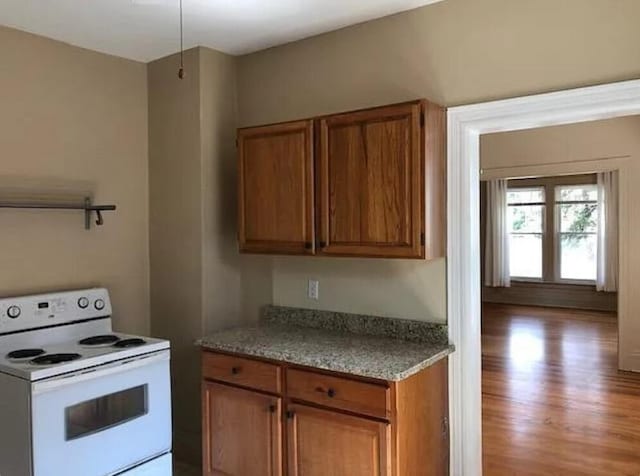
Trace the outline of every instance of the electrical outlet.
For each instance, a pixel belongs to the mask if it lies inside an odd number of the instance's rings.
[[[319,281],[317,280],[309,280],[308,283],[308,298],[318,300],[319,296]]]

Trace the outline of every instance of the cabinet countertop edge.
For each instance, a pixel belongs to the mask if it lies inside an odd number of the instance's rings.
[[[440,341],[430,342],[412,342],[399,339],[296,326],[268,324],[262,323],[261,325],[240,327],[218,331],[199,340],[195,343],[206,350],[223,352],[352,375],[356,377],[362,377],[393,382],[401,381],[440,361],[454,351],[454,346],[447,342]]]

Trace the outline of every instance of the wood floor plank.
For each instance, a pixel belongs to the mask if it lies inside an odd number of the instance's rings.
[[[544,475],[575,476],[640,476],[640,374],[617,371],[617,317],[612,313],[493,304],[484,304],[482,322],[483,466],[485,476],[540,476]]]

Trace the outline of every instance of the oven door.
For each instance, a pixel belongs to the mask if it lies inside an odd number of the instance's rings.
[[[150,458],[171,451],[171,419],[169,351],[162,351],[35,383],[32,389],[33,476],[104,476],[118,473]]]

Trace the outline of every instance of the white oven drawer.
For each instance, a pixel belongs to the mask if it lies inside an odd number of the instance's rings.
[[[116,473],[154,456],[171,450],[171,420],[169,352],[165,351],[130,360],[99,367],[94,371],[75,374],[33,384],[32,420],[34,476],[103,476]]]

